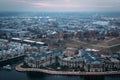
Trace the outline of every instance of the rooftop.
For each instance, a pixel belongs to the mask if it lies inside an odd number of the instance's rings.
[[[31,54],[30,57],[35,58],[33,59],[39,60],[44,57],[50,56],[51,54],[51,56],[57,54],[61,53],[62,55],[63,50],[54,50],[45,52],[38,54],[40,53],[36,54]]]

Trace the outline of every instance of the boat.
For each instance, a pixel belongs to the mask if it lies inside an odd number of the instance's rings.
[[[12,70],[12,69],[11,65],[7,65],[2,67],[4,68],[2,69],[8,70]]]

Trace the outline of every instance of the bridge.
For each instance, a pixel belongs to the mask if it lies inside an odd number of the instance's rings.
[[[9,60],[17,58],[24,56],[26,55],[24,54],[17,56],[11,58],[0,60],[0,62],[8,61]]]

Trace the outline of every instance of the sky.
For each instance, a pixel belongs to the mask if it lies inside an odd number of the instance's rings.
[[[79,11],[77,12],[86,11],[120,11],[120,0],[0,0],[0,12],[5,11],[26,11],[41,12],[47,12],[45,11],[52,12],[58,12],[71,11],[73,12],[76,11],[74,12]]]

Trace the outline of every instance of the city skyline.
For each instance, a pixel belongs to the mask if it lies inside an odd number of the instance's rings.
[[[0,12],[7,11],[21,11],[19,12],[25,11],[40,12],[66,12],[72,11],[72,12],[76,11],[74,12],[78,11],[76,12],[87,11],[101,11],[99,12],[104,11],[120,11],[119,9],[120,5],[119,6],[120,2],[119,0],[99,0],[101,1],[97,0],[83,0],[85,1],[81,0],[60,0],[62,1],[56,0],[0,0]]]

